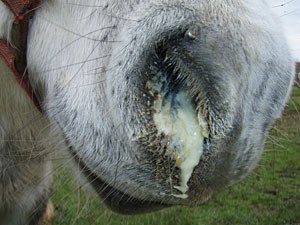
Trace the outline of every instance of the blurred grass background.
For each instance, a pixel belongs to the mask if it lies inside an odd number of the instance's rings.
[[[74,179],[71,170],[62,163],[58,163],[55,175],[55,192],[52,200],[55,208],[55,225],[170,225],[300,225],[300,87],[294,87],[291,98],[281,119],[277,121],[268,138],[263,156],[257,169],[249,177],[239,184],[232,187],[219,194],[206,204],[196,208],[180,207],[175,207],[150,214],[135,216],[126,216],[118,215],[105,208],[96,196],[87,196]]]

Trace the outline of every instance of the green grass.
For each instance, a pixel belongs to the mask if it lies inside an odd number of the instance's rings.
[[[55,208],[55,225],[68,225],[72,224],[81,225],[99,224],[100,225],[139,225],[300,225],[300,112],[300,88],[294,88],[291,99],[282,118],[275,125],[271,131],[265,149],[265,151],[257,169],[249,177],[239,184],[228,189],[218,195],[208,203],[196,208],[180,207],[176,207],[160,211],[155,213],[138,216],[123,216],[115,214],[105,208],[101,203],[97,197],[87,196],[71,178],[72,176],[70,170],[63,167],[63,169],[58,169],[55,179],[55,188],[57,191],[53,197],[53,201]]]
[[[291,94],[292,97],[288,103],[287,108],[286,106],[286,111],[288,112],[292,111],[293,112],[298,111],[300,114],[300,87],[298,86],[296,87],[294,87]],[[300,125],[300,120],[299,123]]]
[[[300,96],[300,86],[296,86],[298,87],[294,87],[292,91],[292,94],[290,95],[295,96]]]

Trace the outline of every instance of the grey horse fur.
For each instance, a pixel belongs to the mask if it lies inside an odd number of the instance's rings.
[[[255,168],[263,150],[265,138],[274,120],[280,116],[288,97],[293,79],[293,62],[279,23],[270,11],[265,1],[241,0],[172,0],[129,0],[123,1],[107,0],[43,0],[30,25],[27,56],[29,74],[35,91],[39,96],[44,112],[43,116],[38,112],[9,75],[9,71],[2,64],[0,76],[0,217],[9,224],[19,224],[27,220],[29,212],[38,200],[49,193],[52,181],[49,154],[56,148],[55,143],[66,143],[67,148],[80,163],[106,184],[134,199],[166,205],[185,204],[196,205],[205,201],[216,192],[239,181]],[[145,116],[149,111],[144,97],[148,95],[146,84],[151,75],[160,51],[171,54],[163,59],[176,64],[185,78],[186,92],[195,100],[195,110],[202,107],[201,113],[207,113],[210,135],[207,146],[189,182],[188,199],[175,198],[171,180],[176,181],[176,169],[173,175],[166,168],[173,164],[160,159],[164,154],[157,152],[148,153],[145,146],[139,140],[150,137],[151,116]],[[9,10],[0,1],[0,37],[9,40],[11,17]]]

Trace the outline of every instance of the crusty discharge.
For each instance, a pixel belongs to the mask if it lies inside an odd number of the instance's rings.
[[[184,91],[180,91],[175,97],[176,107],[172,107],[171,102],[159,94],[154,102],[153,108],[156,110],[153,116],[154,122],[159,133],[167,136],[171,139],[168,145],[168,151],[172,156],[176,162],[176,166],[180,169],[180,181],[179,186],[174,186],[175,189],[179,190],[182,194],[173,194],[173,196],[184,199],[189,197],[186,193],[189,189],[188,182],[192,174],[194,169],[199,163],[203,150],[203,139],[208,137],[208,131],[207,124],[203,116],[197,114],[190,98]],[[151,88],[155,90],[159,93],[160,87],[153,85]]]

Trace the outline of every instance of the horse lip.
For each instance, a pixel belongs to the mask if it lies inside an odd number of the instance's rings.
[[[122,214],[139,214],[156,211],[170,206],[168,205],[152,201],[136,199],[124,193],[109,185],[101,179],[85,165],[79,157],[72,151],[71,151],[75,161],[78,163],[80,169],[88,180],[96,192],[108,207],[115,212]]]

